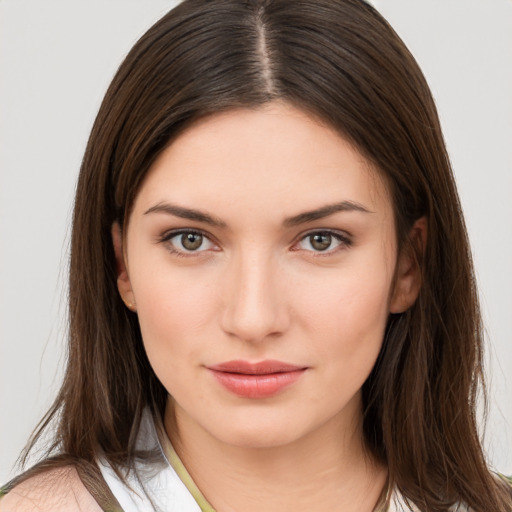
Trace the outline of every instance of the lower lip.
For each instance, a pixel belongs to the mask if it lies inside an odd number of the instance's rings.
[[[300,369],[292,371],[268,374],[260,374],[256,375],[232,373],[211,370],[216,379],[229,391],[238,396],[246,398],[266,398],[274,395],[294,384],[302,375],[306,369]]]

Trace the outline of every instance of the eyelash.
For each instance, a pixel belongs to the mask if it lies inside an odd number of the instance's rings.
[[[294,243],[291,250],[294,251],[304,250],[312,253],[316,256],[328,256],[352,245],[352,240],[348,234],[332,230],[313,230],[299,236],[298,241]],[[170,241],[177,237],[190,234],[202,236],[202,244],[206,240],[215,247],[216,243],[212,240],[210,235],[203,231],[196,229],[191,228],[187,229],[180,229],[167,232],[160,237],[159,242],[167,245],[167,249],[173,254],[179,257],[184,257],[197,256],[209,249],[199,251],[182,249],[184,250],[176,249]],[[333,240],[338,242],[337,246],[331,249],[319,250],[301,249],[295,247],[313,236],[330,236]]]
[[[301,235],[298,241],[294,245],[294,247],[309,239],[311,244],[311,238],[318,235],[331,237],[332,241],[336,241],[339,243],[334,248],[322,250],[315,250],[303,249],[314,254],[317,257],[328,256],[338,252],[340,250],[348,248],[352,246],[352,239],[348,234],[332,230],[313,230]],[[300,248],[292,250],[301,250]]]
[[[168,250],[174,255],[181,257],[185,257],[196,256],[206,251],[204,250],[200,251],[188,250],[185,249],[181,250],[174,247],[171,241],[175,238],[181,236],[190,234],[197,235],[201,236],[204,243],[205,240],[214,246],[216,245],[208,234],[202,231],[197,229],[190,228],[188,229],[184,229],[174,230],[166,233],[161,237],[159,241],[164,244],[166,244]]]

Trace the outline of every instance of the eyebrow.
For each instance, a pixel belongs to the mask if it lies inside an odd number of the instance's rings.
[[[344,201],[328,205],[290,217],[286,218],[282,224],[286,227],[290,227],[324,218],[338,212],[355,211],[365,213],[374,213],[359,203],[352,201]],[[207,224],[219,228],[226,228],[227,224],[222,220],[207,213],[196,209],[187,208],[165,202],[161,202],[144,212],[144,215],[155,213],[166,213],[174,216]]]
[[[228,225],[223,221],[207,213],[194,209],[187,208],[164,202],[161,202],[147,210],[144,214],[145,215],[152,213],[166,213],[174,216],[207,224],[219,228],[224,228]]]
[[[286,227],[290,227],[309,222],[324,218],[338,212],[355,211],[365,213],[374,213],[358,202],[350,201],[343,201],[341,202],[328,205],[306,212],[301,213],[295,216],[285,219],[284,224]]]

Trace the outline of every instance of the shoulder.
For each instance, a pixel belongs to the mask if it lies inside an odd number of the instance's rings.
[[[62,468],[53,469],[41,474],[29,478],[16,486],[0,500],[0,512],[101,512],[101,508],[87,490],[81,481],[75,468],[70,466]]]

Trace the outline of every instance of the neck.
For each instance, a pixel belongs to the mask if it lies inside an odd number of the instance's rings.
[[[179,456],[196,484],[206,498],[218,512],[251,512],[264,510],[270,512],[286,510],[302,511],[318,510],[371,512],[379,500],[386,484],[387,470],[372,458],[364,448],[362,433],[362,420],[349,426],[340,424],[340,418],[333,419],[312,433],[286,445],[267,447],[236,446],[219,441],[183,414],[178,406],[167,406],[165,418],[166,430]]]

